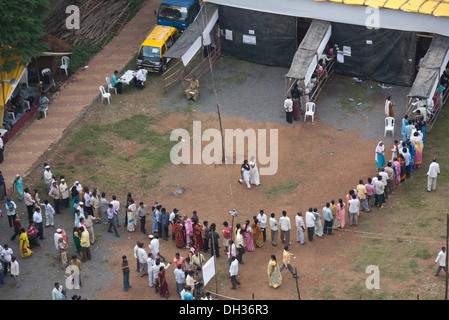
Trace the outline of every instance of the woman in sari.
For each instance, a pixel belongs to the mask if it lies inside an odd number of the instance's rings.
[[[268,265],[268,271],[267,269],[268,276],[269,286],[276,288],[281,285],[282,279],[282,278],[277,261],[275,255],[271,255],[271,258]]]
[[[410,161],[410,172],[414,171],[413,170],[414,165],[415,151],[414,145],[411,144],[410,139],[407,144],[407,147],[411,156]]]
[[[340,227],[341,228],[343,229],[345,226],[345,204],[341,198],[338,201],[337,207],[338,211],[338,219]]]
[[[23,200],[24,194],[23,190],[22,179],[18,173],[15,177],[13,184],[13,191],[14,189],[16,190],[18,194],[18,198],[19,200]]]
[[[27,231],[27,235],[29,243],[30,248],[33,248],[38,246],[41,247],[41,244],[39,244],[38,239],[38,234],[36,226],[35,226],[33,221],[30,221],[30,224]]]
[[[415,154],[414,165],[415,169],[420,169],[420,166],[422,162],[422,156],[423,146],[420,141],[416,141],[415,144]]]
[[[4,178],[1,171],[0,172],[0,202],[3,201],[3,200],[6,196],[6,187],[5,185]]]
[[[126,210],[127,212],[127,230],[130,232],[134,232],[137,226],[136,211],[136,205],[133,200],[128,200],[128,206]]]
[[[258,220],[254,215],[253,220],[253,221],[251,225],[251,233],[253,240],[254,245],[259,248],[263,247],[264,242],[263,241],[263,234]]]
[[[317,209],[318,208],[314,208],[314,209],[313,213],[316,219],[315,222],[315,233],[318,237],[322,237],[323,235],[323,230],[321,216]]]
[[[58,239],[59,258],[62,268],[65,270],[67,267],[69,263],[68,258],[68,245],[62,237]]]
[[[160,296],[168,299],[169,295],[169,291],[168,286],[166,279],[165,272],[165,268],[161,266],[158,273],[159,286],[159,290]]]
[[[397,157],[396,156],[393,160],[393,163],[396,174],[395,183],[396,186],[400,184],[401,178],[401,168],[400,163]]]
[[[338,209],[336,203],[335,205],[335,200],[331,200],[331,204],[330,209],[332,213],[333,219],[333,224],[332,228],[335,230],[337,230],[339,227],[340,226],[338,218]]]
[[[192,240],[193,236],[193,228],[192,223],[190,218],[187,218],[185,221],[185,225],[186,243],[186,248],[189,248],[191,244],[193,244]]]
[[[385,146],[384,146],[382,141],[380,141],[377,146],[376,148],[375,155],[375,161],[378,169],[385,166],[385,156],[384,154],[385,150]]]
[[[245,222],[247,223],[242,226],[242,230],[244,230],[243,235],[245,245],[245,249],[249,252],[254,252],[255,250],[254,244],[251,232],[252,231],[250,226],[249,225],[250,221],[248,220]]]
[[[30,256],[33,252],[30,249],[30,243],[28,239],[27,233],[24,228],[21,228],[20,232],[19,242],[20,254],[22,258],[26,258]]]
[[[21,230],[22,228],[20,218],[18,213],[16,213],[14,217],[14,223],[13,221],[14,227],[14,233],[10,240],[13,241],[14,241],[17,236],[18,235],[22,232]]]
[[[73,238],[76,249],[78,255],[81,255],[82,248],[81,245],[81,236],[79,230],[79,228],[75,226],[73,229]]]
[[[398,161],[399,159],[400,167],[400,181],[403,182],[406,180],[406,162],[404,158],[405,157],[399,156]]]
[[[183,230],[182,223],[181,221],[176,221],[173,225],[172,229],[175,237],[175,243],[177,248],[184,248],[186,247],[184,234]]]
[[[202,232],[201,227],[197,221],[195,219],[193,230],[195,246],[197,247],[197,249],[202,251],[204,248],[204,244],[202,236]]]

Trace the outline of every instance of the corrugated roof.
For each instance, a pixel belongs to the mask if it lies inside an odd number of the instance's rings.
[[[449,0],[314,0],[317,1],[324,1],[347,4],[350,5],[362,5],[374,7],[386,8],[396,10],[400,10],[419,13],[432,15],[436,16],[440,16],[449,17]]]

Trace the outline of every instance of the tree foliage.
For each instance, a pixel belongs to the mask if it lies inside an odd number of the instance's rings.
[[[49,0],[0,0],[0,54],[7,61],[0,67],[7,71],[14,69],[17,64],[26,65],[32,57],[37,57],[43,52],[49,49],[49,45],[40,41],[41,38],[46,35],[44,22],[47,16],[50,5]]]

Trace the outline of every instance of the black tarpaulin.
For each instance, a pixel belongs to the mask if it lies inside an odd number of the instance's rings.
[[[416,37],[416,33],[403,31],[384,29],[369,29],[365,27],[347,24],[336,23],[332,23],[332,36],[333,42],[343,51],[346,46],[346,52],[350,51],[350,55],[344,55],[344,63],[336,63],[335,71],[346,75],[371,79],[387,83],[408,86],[413,84],[415,69]]]
[[[276,66],[289,67],[296,50],[296,18],[292,17],[229,7],[219,5],[219,24],[221,31],[221,38],[222,54],[263,64]],[[248,40],[253,41],[251,45]]]
[[[409,97],[414,98],[426,99],[433,96],[436,82],[440,77],[441,73],[441,69],[447,63],[446,58],[449,48],[449,38],[439,35],[435,35],[425,56],[421,67],[417,75],[409,94]]]

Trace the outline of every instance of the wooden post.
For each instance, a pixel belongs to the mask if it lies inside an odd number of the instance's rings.
[[[298,297],[298,300],[301,300],[300,295],[299,287],[298,282],[298,274],[296,266],[295,268],[295,272],[296,276],[295,281],[296,279],[296,285]]]
[[[220,106],[217,102],[217,111],[219,123],[221,135],[222,153],[222,159],[224,165],[225,161],[225,154],[224,139],[222,126],[220,110]]]

